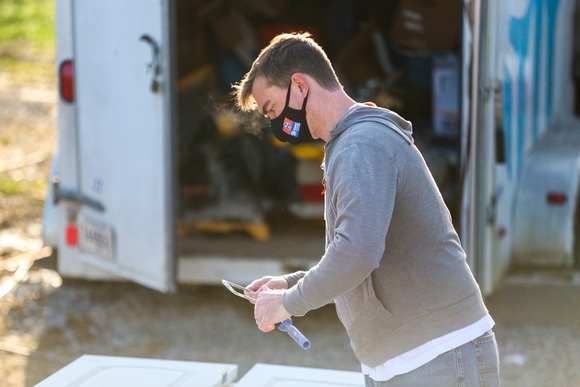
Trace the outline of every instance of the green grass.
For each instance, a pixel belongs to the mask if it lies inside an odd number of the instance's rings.
[[[11,85],[40,85],[52,84],[55,78],[54,59],[55,46],[54,19],[54,0],[0,0],[0,73],[7,74]]]
[[[5,177],[4,176],[0,176],[0,193],[6,195],[12,195],[21,194],[24,192],[24,188],[22,183],[13,180]]]
[[[37,180],[16,180],[4,174],[0,174],[0,197],[3,195],[20,195],[25,194],[33,203],[39,199],[43,199],[47,188],[47,184],[45,180],[35,181]]]
[[[54,0],[0,0],[0,45],[21,43],[36,49],[45,50],[54,50]]]

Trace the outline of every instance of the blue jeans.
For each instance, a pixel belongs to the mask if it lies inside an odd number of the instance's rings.
[[[406,386],[417,387],[421,386],[430,387],[434,386],[489,387],[496,387],[500,386],[499,369],[499,360],[498,349],[494,333],[490,330],[478,338],[455,349],[442,354],[428,363],[408,373],[396,376],[388,381],[378,382],[365,375],[365,387],[391,387]]]

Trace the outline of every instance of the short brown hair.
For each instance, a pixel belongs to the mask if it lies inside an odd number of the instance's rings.
[[[310,34],[306,33],[291,33],[279,35],[272,39],[269,45],[262,50],[249,71],[240,83],[233,86],[235,90],[232,94],[235,96],[237,105],[241,110],[250,111],[256,108],[256,103],[252,96],[252,89],[255,79],[259,76],[263,76],[269,85],[287,88],[293,74],[300,72],[311,76],[324,88],[332,91],[342,87],[327,56],[323,50],[312,38]]]

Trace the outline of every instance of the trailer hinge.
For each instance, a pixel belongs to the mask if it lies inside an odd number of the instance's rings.
[[[481,87],[480,88],[480,94],[482,98],[483,99],[487,99],[492,93],[494,94],[500,92],[502,87],[501,88],[501,83],[499,80],[495,79],[491,80],[486,84]]]
[[[494,224],[496,220],[497,210],[497,193],[494,193],[491,198],[490,202],[488,206],[486,206],[485,213],[486,220],[489,225],[493,225]]]

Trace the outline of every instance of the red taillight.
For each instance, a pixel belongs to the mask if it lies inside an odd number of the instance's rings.
[[[70,102],[74,102],[74,63],[70,60],[65,60],[60,66],[60,94],[63,100]]]
[[[559,192],[548,192],[547,196],[547,200],[549,204],[562,204],[566,203],[567,199],[567,197],[565,193]]]
[[[65,236],[66,244],[71,247],[76,247],[78,244],[78,229],[76,225],[77,224],[68,224],[65,231]]]
[[[500,227],[498,231],[498,234],[500,238],[504,238],[507,234],[507,229],[504,227]]]

